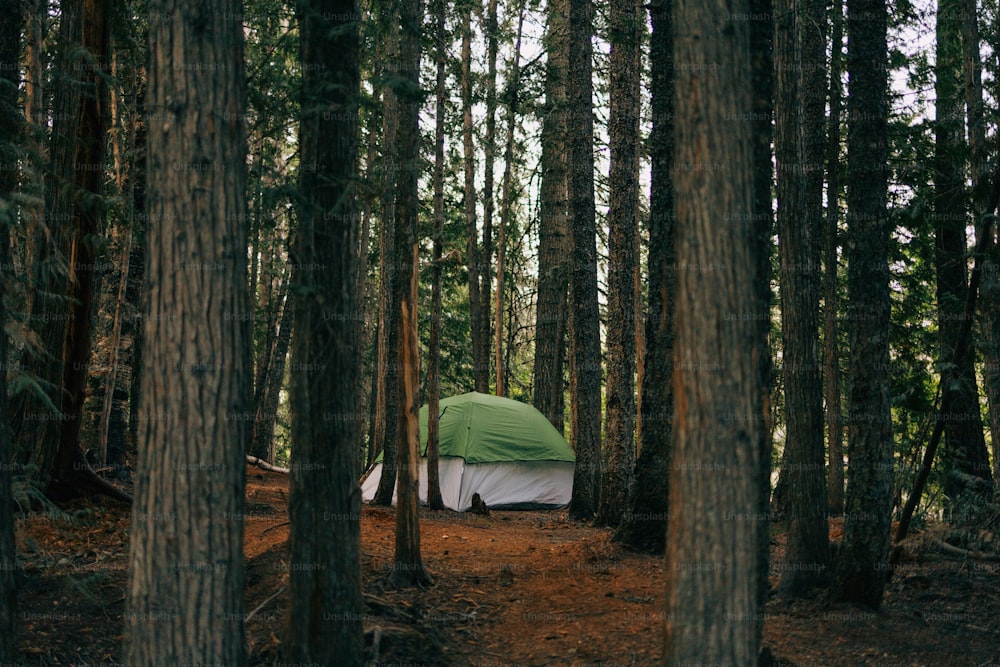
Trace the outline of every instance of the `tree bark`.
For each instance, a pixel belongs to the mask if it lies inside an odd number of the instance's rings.
[[[444,505],[440,487],[439,460],[440,374],[440,322],[442,314],[441,276],[442,251],[445,213],[444,196],[444,160],[446,96],[447,36],[446,31],[446,0],[435,0],[436,82],[435,155],[433,180],[434,194],[434,226],[432,254],[432,295],[428,361],[428,411],[427,434],[428,506],[435,510],[444,510]]]
[[[848,313],[849,355],[848,438],[849,464],[843,540],[836,575],[835,598],[877,608],[882,602],[886,579],[892,499],[893,449],[890,405],[889,340],[890,311],[888,257],[889,228],[887,210],[888,104],[886,6],[883,0],[848,0],[848,71],[850,84],[848,99],[848,138],[847,213]]]
[[[242,664],[245,660],[243,521],[247,421],[239,418],[248,408],[252,365],[249,328],[243,316],[251,310],[247,292],[243,35],[238,3],[232,0],[210,3],[189,0],[156,0],[149,8],[152,15],[174,17],[150,26],[149,118],[149,164],[148,296],[144,354],[142,422],[131,536],[125,658],[132,666],[186,663]]]
[[[946,471],[954,470],[986,479],[991,477],[979,405],[979,395],[974,369],[974,355],[967,355],[956,368],[947,362],[953,357],[968,289],[966,227],[968,223],[965,181],[964,100],[962,85],[962,0],[942,0],[937,7],[935,83],[936,105],[934,170],[934,201],[936,290],[939,336],[939,369],[942,376],[942,406],[946,407],[941,463]],[[944,493],[954,502],[962,490],[950,475],[945,475]]]
[[[5,205],[0,215],[0,327],[5,327],[8,317],[4,296],[11,278],[9,230],[14,226],[17,214],[11,198],[18,186],[18,161],[26,136],[24,120],[18,109],[18,98],[20,47],[20,28],[22,24],[21,0],[14,0],[0,5],[0,199]],[[17,569],[13,511],[11,502],[13,470],[11,434],[6,419],[0,418],[0,497],[5,501],[0,504],[0,663],[13,665],[21,661],[17,643],[17,609],[15,573]],[[0,367],[6,377],[8,366],[8,350],[6,335],[0,337]],[[5,412],[7,396],[6,381],[0,384],[0,417]]]
[[[573,492],[569,508],[569,516],[576,520],[593,518],[598,508],[601,477],[601,368],[600,331],[597,290],[596,226],[594,193],[592,45],[593,8],[591,0],[575,0],[570,3],[569,20],[569,76],[568,81],[570,184],[570,204],[573,237],[571,287],[572,328],[570,399],[574,407],[571,413],[571,442],[576,455]]]
[[[497,242],[497,278],[494,323],[495,341],[494,347],[495,361],[496,395],[505,396],[507,392],[506,385],[506,373],[503,348],[504,295],[505,291],[507,230],[510,223],[511,210],[513,197],[514,139],[517,122],[519,88],[520,88],[520,66],[521,44],[524,16],[524,4],[523,0],[518,7],[518,26],[505,95],[507,102],[508,117],[504,145],[504,172],[502,177],[500,218]]]
[[[490,375],[489,362],[492,337],[491,324],[492,283],[494,198],[495,179],[494,172],[496,145],[496,121],[497,99],[496,86],[499,32],[497,0],[488,0],[483,18],[482,25],[487,44],[487,65],[485,99],[486,108],[484,146],[483,217],[483,237],[481,250],[479,254],[480,266],[478,272],[481,283],[480,291],[482,302],[481,336],[484,347],[483,355],[485,383],[485,393],[489,393],[489,379]]]
[[[395,196],[397,169],[398,100],[387,84],[383,96],[383,120],[381,150],[382,169],[381,180],[382,209],[379,242],[379,313],[377,343],[377,364],[374,439],[373,447],[383,455],[383,467],[373,504],[387,506],[391,504],[397,481],[397,424],[396,413],[399,401],[399,369],[396,356],[399,335],[397,314],[392,306],[395,284],[399,277],[398,259],[395,255]],[[384,76],[392,81],[397,75],[398,51],[397,36],[399,13],[395,5],[382,8],[378,20],[380,36],[385,42]]]
[[[674,70],[672,0],[655,0],[649,8],[652,25],[650,42],[652,130],[650,137],[651,173],[648,266],[648,310],[646,318],[646,352],[641,390],[641,447],[635,467],[635,479],[630,486],[627,507],[614,539],[633,549],[649,553],[662,554],[665,548],[669,490],[671,431],[673,416],[673,368],[676,284],[675,255],[674,195],[672,170],[674,142]]]
[[[418,175],[420,171],[420,142],[419,117],[422,95],[419,87],[420,43],[422,12],[422,0],[406,0],[399,4],[400,23],[399,34],[399,78],[407,84],[391,91],[390,96],[396,97],[399,113],[397,152],[399,163],[396,185],[394,252],[399,268],[398,280],[394,284],[392,309],[399,333],[395,359],[398,364],[400,389],[397,417],[398,482],[393,580],[400,585],[419,585],[429,583],[430,579],[422,563],[420,548],[418,481],[419,466],[418,399],[419,378],[417,328],[417,292],[418,258],[417,228],[419,203],[418,194]]]
[[[570,241],[568,212],[567,111],[568,36],[566,23],[569,10],[569,0],[549,0],[545,41],[547,55],[545,81],[545,115],[542,122],[542,138],[538,266],[538,291],[536,309],[535,355],[533,368],[534,386],[533,404],[562,434],[564,430],[564,376],[568,303]]]
[[[473,140],[471,45],[472,37],[471,21],[472,3],[468,3],[463,7],[462,22],[462,75],[461,82],[463,121],[464,206],[467,240],[467,258],[474,385],[477,392],[485,393],[489,392],[488,334],[483,321],[487,316],[484,310],[480,269],[480,249],[477,216],[475,177],[475,148]]]
[[[676,71],[675,179],[678,264],[674,385],[676,390],[666,560],[667,578],[665,664],[756,664],[760,642],[759,568],[757,561],[761,540],[766,538],[765,519],[757,513],[762,494],[765,388],[761,381],[759,356],[767,354],[760,321],[758,232],[754,215],[754,170],[768,165],[756,165],[751,122],[733,122],[732,113],[754,108],[749,22],[738,18],[751,12],[749,3],[679,1],[676,6],[675,62],[691,64]]]
[[[610,186],[607,299],[608,303],[606,403],[606,439],[602,469],[602,490],[598,520],[599,524],[615,527],[621,522],[635,462],[635,428],[636,416],[635,393],[636,347],[634,274],[637,261],[638,195],[639,161],[638,147],[640,103],[640,63],[642,32],[642,7],[638,0],[614,0],[611,5],[610,106],[609,126],[611,163],[609,176]]]
[[[844,504],[844,477],[843,422],[841,414],[840,346],[837,322],[839,311],[838,246],[839,208],[840,197],[841,141],[840,118],[842,106],[843,0],[833,0],[832,20],[828,131],[827,146],[827,203],[823,258],[824,268],[823,375],[827,434],[829,467],[827,481],[827,511],[832,516],[841,516]]]
[[[788,545],[778,591],[786,598],[808,596],[810,589],[827,581],[829,558],[822,417],[822,385],[818,355],[819,337],[820,239],[822,228],[823,145],[826,20],[824,3],[814,0],[780,0],[775,7],[776,23],[775,40],[777,132],[776,136],[778,223],[779,237],[784,391],[787,434],[781,472],[787,481]]]
[[[356,284],[358,229],[356,210],[357,147],[360,70],[358,5],[356,0],[300,0],[298,6],[303,70],[300,139],[302,167],[300,171],[301,211],[295,245],[295,298],[284,308],[295,307],[293,395],[290,521],[289,615],[284,653],[289,663],[364,665],[360,557],[360,497],[358,475],[360,362],[359,329],[354,317],[360,297]]]

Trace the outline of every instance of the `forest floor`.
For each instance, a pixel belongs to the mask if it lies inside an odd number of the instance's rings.
[[[610,542],[608,531],[567,520],[565,512],[492,512],[490,516],[421,510],[421,542],[425,565],[435,580],[431,588],[396,590],[389,582],[395,520],[393,509],[364,507],[362,519],[362,560],[367,608],[363,619],[370,651],[377,635],[378,664],[511,666],[520,665],[656,665],[661,658],[665,576],[662,558],[629,553]],[[912,549],[890,584],[883,608],[877,612],[827,601],[823,595],[795,603],[771,597],[764,617],[764,642],[782,665],[977,666],[1000,665],[1000,564],[943,555],[929,547]],[[120,663],[127,576],[129,509],[82,502],[63,508],[64,513],[33,513],[17,522],[20,646],[27,665],[103,665]],[[271,665],[277,660],[287,597],[288,549],[287,476],[248,468],[246,534],[248,637],[251,665]],[[772,545],[772,586],[783,554],[783,535],[776,533]],[[831,521],[831,537],[838,542],[842,526]]]

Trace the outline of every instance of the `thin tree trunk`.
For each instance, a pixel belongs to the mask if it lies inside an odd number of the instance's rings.
[[[633,549],[661,555],[665,548],[669,491],[670,449],[673,412],[673,367],[676,287],[675,258],[674,194],[672,173],[674,141],[674,71],[672,0],[654,0],[649,8],[652,25],[650,42],[652,130],[650,137],[651,171],[648,265],[649,294],[646,321],[646,353],[641,390],[641,446],[635,469],[635,479],[630,487],[626,511],[613,538]]]
[[[276,425],[280,391],[285,374],[286,361],[293,332],[294,297],[287,288],[281,290],[284,296],[280,300],[283,304],[275,338],[270,356],[267,373],[263,380],[263,384],[255,399],[254,414],[249,451],[253,455],[263,459],[270,463],[275,461],[274,433]]]
[[[570,204],[573,237],[571,289],[572,330],[570,391],[573,408],[571,415],[571,443],[576,454],[573,493],[569,509],[570,518],[591,519],[598,509],[601,475],[601,361],[597,282],[596,227],[594,191],[592,45],[593,6],[590,0],[572,0],[569,14],[569,67],[568,90],[569,110]]]
[[[293,374],[291,492],[289,515],[291,523],[288,627],[282,655],[291,664],[364,665],[360,555],[360,495],[358,487],[358,451],[361,423],[356,419],[360,381],[359,328],[353,318],[360,294],[355,283],[358,259],[356,202],[357,148],[357,114],[360,92],[360,68],[358,6],[356,0],[300,0],[298,7],[303,68],[301,126],[302,167],[300,178],[302,208],[296,242],[296,297],[284,307],[295,310],[293,360],[299,371]]]
[[[14,0],[0,5],[0,201],[11,203],[11,195],[17,190],[19,154],[26,136],[24,121],[18,109],[18,97],[20,42],[20,28],[22,24],[21,0]],[[13,508],[11,503],[13,470],[11,433],[3,416],[6,407],[7,393],[6,381],[0,384],[0,498],[5,499],[0,505],[0,663],[13,665],[20,661],[17,640],[17,607],[15,573],[18,568],[15,544]],[[5,209],[5,215],[0,215],[0,327],[5,326],[8,318],[4,297],[11,277],[9,231],[14,225],[17,209],[8,205]],[[7,369],[8,351],[6,335],[0,338],[0,368]]]
[[[846,497],[844,534],[836,575],[836,598],[877,608],[882,601],[886,580],[892,497],[893,459],[889,365],[889,321],[890,313],[888,260],[887,169],[888,145],[887,12],[884,0],[848,0],[848,71],[849,77],[848,116],[851,120],[848,134],[847,223],[849,369],[848,438],[850,457]]]
[[[507,392],[505,367],[503,355],[503,340],[504,296],[506,275],[506,237],[510,219],[513,196],[514,140],[518,109],[518,97],[520,85],[520,65],[521,43],[524,15],[524,4],[523,0],[518,7],[518,26],[506,93],[508,104],[508,119],[505,138],[504,151],[505,166],[502,181],[501,208],[497,244],[497,275],[495,309],[494,315],[496,396],[505,396]]]
[[[241,23],[232,19],[240,10],[235,0],[221,0],[210,5],[192,0],[157,0],[148,7],[152,15],[175,17],[150,25],[149,117],[171,119],[150,126],[148,164],[150,225],[148,231],[149,273],[143,381],[142,431],[131,533],[125,660],[130,665],[199,664],[244,664],[246,657],[244,634],[244,527],[246,420],[237,418],[248,410],[252,366],[249,322],[227,320],[227,315],[250,312],[247,292],[243,38]],[[180,63],[214,63],[215,67],[180,67]]]
[[[610,141],[610,204],[608,214],[609,233],[608,300],[606,407],[606,439],[602,469],[602,491],[597,521],[602,525],[616,527],[621,521],[635,461],[635,274],[637,251],[639,155],[636,138],[639,134],[641,28],[642,8],[638,0],[614,0],[611,5],[611,93],[609,127]]]
[[[760,642],[758,549],[767,532],[755,511],[761,499],[762,442],[766,433],[759,357],[768,353],[759,323],[758,230],[754,217],[754,171],[768,166],[754,163],[752,122],[733,122],[733,110],[751,110],[754,99],[749,22],[733,18],[750,13],[750,4],[680,0],[676,7],[675,61],[693,65],[676,71],[676,161],[675,172],[678,271],[674,384],[676,389],[666,562],[667,579],[665,663],[753,665],[757,662]]]
[[[484,345],[483,359],[485,370],[487,393],[489,384],[489,352],[492,339],[490,311],[492,300],[492,281],[494,197],[495,182],[494,173],[496,146],[496,121],[497,99],[496,86],[499,32],[497,0],[488,0],[484,22],[484,32],[487,43],[487,65],[485,98],[486,108],[484,147],[483,222],[483,238],[481,252],[479,253],[480,267],[478,271],[481,284],[481,295],[483,312],[481,337]]]
[[[105,464],[108,460],[108,437],[114,400],[119,364],[126,293],[133,235],[131,225],[125,231],[125,241],[123,248],[120,272],[121,277],[116,295],[112,329],[110,356],[107,373],[104,385],[104,393],[99,427],[98,442],[98,463]]]
[[[827,512],[832,516],[842,515],[844,503],[844,472],[843,427],[841,415],[840,349],[837,322],[839,312],[838,239],[840,189],[841,141],[840,118],[842,106],[843,0],[834,0],[832,10],[832,23],[829,104],[829,113],[827,153],[827,205],[824,241],[824,317],[823,329],[824,387],[828,444]]]
[[[471,47],[472,36],[471,25],[472,3],[465,3],[462,17],[462,75],[461,82],[463,117],[464,206],[467,241],[467,258],[474,385],[477,392],[485,393],[489,392],[488,336],[484,336],[484,319],[488,316],[484,311],[480,270],[480,249],[477,216],[475,176],[475,149],[473,141]]]
[[[390,91],[389,95],[397,98],[399,113],[397,152],[400,167],[396,183],[394,253],[399,266],[398,280],[394,284],[392,307],[399,331],[395,360],[398,364],[400,391],[397,412],[398,483],[393,580],[402,585],[430,583],[430,578],[422,564],[420,545],[418,486],[419,463],[418,402],[419,375],[417,330],[418,224],[418,174],[420,170],[420,144],[419,113],[422,100],[419,92],[420,43],[422,8],[421,0],[408,0],[400,3],[399,56],[400,76],[410,84],[405,92]]]
[[[398,364],[395,357],[398,344],[398,317],[392,306],[395,283],[399,278],[398,259],[394,253],[395,221],[395,195],[397,171],[398,100],[387,87],[383,94],[383,120],[381,150],[382,167],[381,194],[382,199],[379,244],[379,319],[377,342],[377,386],[375,408],[374,447],[383,454],[382,474],[372,504],[390,506],[397,482],[397,424],[396,413],[399,401]],[[379,31],[386,43],[385,76],[394,76],[398,58],[397,32],[399,14],[396,6],[383,7],[379,19]]]
[[[446,97],[447,36],[446,31],[446,0],[435,0],[436,40],[436,96],[434,185],[434,226],[432,256],[432,296],[428,367],[428,411],[427,434],[428,505],[433,510],[443,510],[444,505],[440,487],[439,464],[440,371],[440,321],[442,314],[441,292],[442,252],[445,213],[444,204],[444,158]]]
[[[540,206],[538,262],[538,292],[536,308],[535,354],[533,371],[534,383],[534,405],[562,434],[564,421],[564,375],[568,305],[570,238],[568,226],[567,100],[566,88],[568,50],[567,33],[568,0],[549,0],[545,41],[547,55],[545,81],[545,114],[542,123]]]

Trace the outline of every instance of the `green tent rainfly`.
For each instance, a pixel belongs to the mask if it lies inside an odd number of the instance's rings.
[[[575,456],[566,441],[541,413],[531,406],[508,398],[472,392],[440,400],[440,474],[443,500],[448,508],[463,511],[470,507],[472,495],[478,493],[486,504],[495,508],[552,508],[568,504],[571,494]],[[377,487],[382,465],[380,456],[362,480],[362,498],[370,501]],[[419,412],[421,454],[426,457],[428,409],[425,405]],[[426,458],[422,458],[420,469],[420,496],[426,502]]]

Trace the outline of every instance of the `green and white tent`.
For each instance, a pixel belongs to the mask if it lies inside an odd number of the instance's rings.
[[[571,498],[575,457],[566,441],[544,416],[532,406],[506,398],[473,392],[440,400],[440,452],[439,467],[441,491],[445,506],[458,511],[470,509],[473,494],[477,493],[489,507],[500,509],[556,508],[567,505]],[[426,456],[428,409],[426,405],[419,412],[421,455],[419,481],[420,501],[427,503],[427,461]],[[381,455],[361,481],[362,499],[370,502],[377,490],[382,468]]]

